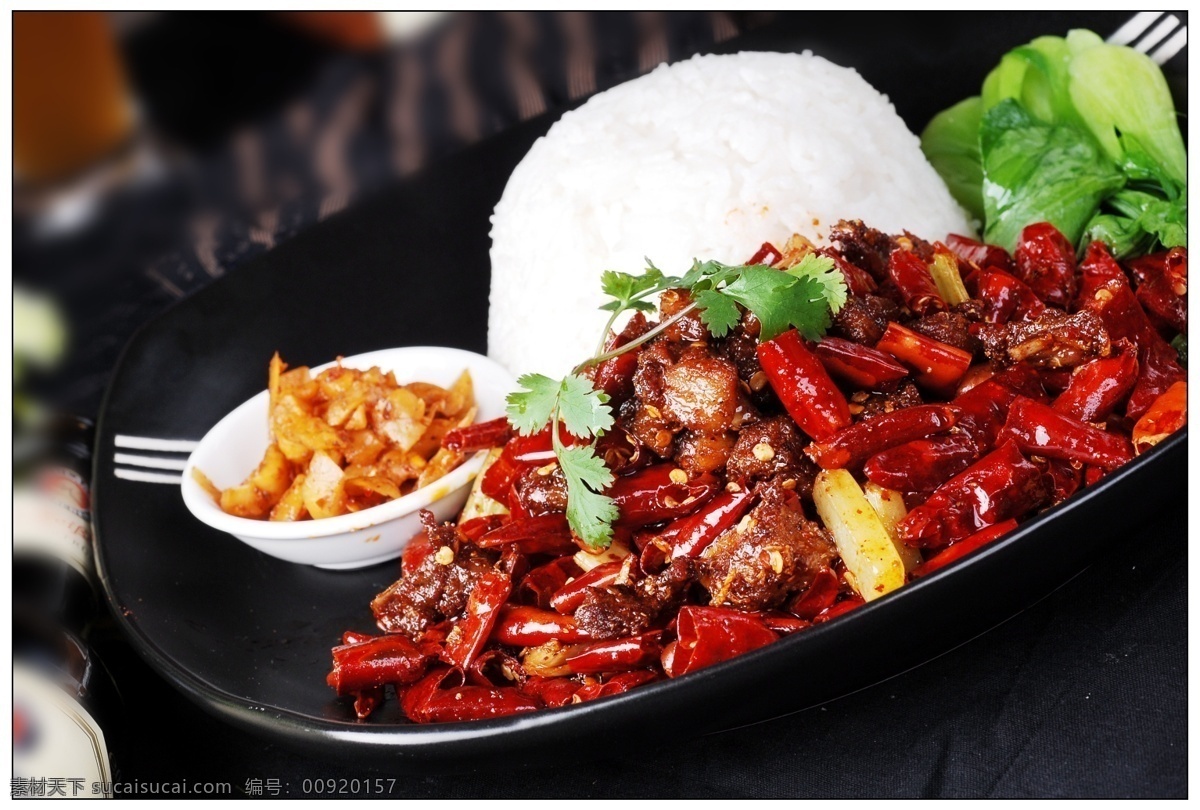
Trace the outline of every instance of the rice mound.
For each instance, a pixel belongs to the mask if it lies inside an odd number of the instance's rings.
[[[666,67],[599,94],[558,121],[532,148],[514,171],[492,217],[489,355],[512,371],[561,375],[593,352],[606,319],[599,279],[604,268],[641,273],[647,256],[667,274],[682,274],[695,258],[744,263],[765,240],[779,245],[794,232],[823,243],[830,224],[853,217],[887,233],[907,230],[931,240],[974,229],[920,150],[918,138],[908,130],[889,101],[853,70],[807,54],[752,53],[698,57]]]

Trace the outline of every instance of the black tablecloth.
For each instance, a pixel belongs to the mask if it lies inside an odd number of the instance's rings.
[[[119,765],[123,779],[145,786],[183,783],[184,792],[243,795],[538,796],[1184,796],[1187,791],[1187,508],[1183,503],[1128,537],[1106,539],[1109,548],[1091,568],[1034,607],[971,643],[891,680],[815,709],[758,725],[648,750],[635,735],[617,747],[576,740],[572,751],[518,753],[502,761],[373,765],[313,760],[223,724],[193,705],[149,669],[120,637],[102,625],[93,637],[126,698],[128,742]],[[125,201],[117,216],[170,219],[173,211],[195,212],[198,201],[220,213],[216,220],[193,214],[186,227],[163,227],[149,244],[81,243],[53,256],[17,239],[16,276],[50,282],[65,298],[81,341],[55,391],[59,400],[83,411],[93,410],[124,338],[164,306],[343,206],[363,190],[358,175],[387,178],[505,126],[644,71],[663,58],[677,58],[769,21],[744,15],[670,17],[664,34],[642,19],[603,23],[640,31],[629,50],[600,47],[594,73],[560,70],[509,105],[485,109],[472,127],[428,140],[443,146],[414,154],[405,132],[372,140],[371,126],[406,126],[386,95],[350,115],[363,129],[338,130],[347,120],[329,100],[352,97],[359,81],[404,82],[384,67],[349,62],[327,69],[300,115],[294,109],[200,162],[201,186],[172,187]],[[333,131],[362,162],[334,167],[349,173],[301,171],[306,153],[290,154],[284,135],[306,114],[319,133]],[[245,166],[272,166],[292,181],[289,196],[245,199]],[[414,76],[414,65],[435,63],[444,40],[399,54],[398,76]],[[508,20],[508,40],[528,43],[529,32],[572,23],[536,18],[533,30]],[[536,47],[530,75],[540,76],[537,59],[561,58]],[[486,17],[471,36],[483,36],[499,20]],[[445,113],[445,98],[426,96],[427,104]],[[600,44],[622,41],[619,30],[597,38]]]

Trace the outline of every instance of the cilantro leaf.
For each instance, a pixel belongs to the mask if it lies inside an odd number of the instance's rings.
[[[724,289],[724,293],[752,311],[761,323],[760,341],[769,341],[794,325],[808,340],[818,340],[831,323],[829,307],[824,297],[821,283],[810,278],[797,278],[781,271],[763,267],[746,267],[736,280]]]
[[[831,314],[835,315],[847,301],[848,291],[844,276],[836,267],[833,259],[827,256],[810,252],[796,265],[784,272],[798,278],[808,278],[817,281],[822,287],[823,296],[828,304]]]
[[[591,446],[561,447],[557,452],[557,457],[567,483],[568,495],[567,517],[572,530],[588,545],[594,547],[605,547],[611,543],[613,531],[612,526],[618,516],[618,510],[612,498],[601,493],[615,481],[613,474]]]
[[[713,290],[703,290],[693,295],[693,299],[697,307],[700,318],[713,336],[718,338],[723,337],[738,324],[741,318],[741,313],[733,299],[721,292]]]
[[[604,294],[616,299],[623,305],[627,304],[645,293],[654,291],[659,285],[664,277],[662,271],[652,265],[641,275],[637,276],[627,273],[610,270],[603,271],[601,278],[601,287]]]
[[[510,424],[522,435],[528,436],[542,429],[549,421],[558,403],[561,382],[540,374],[525,374],[517,380],[522,389],[511,393],[506,398],[507,405],[506,412]]]
[[[733,281],[744,268],[726,265],[712,260],[701,263],[695,259],[692,268],[681,278],[676,280],[679,286],[685,288],[694,293],[706,289],[713,289],[723,284]]]
[[[598,435],[612,427],[614,420],[611,410],[606,404],[609,398],[604,392],[596,390],[590,380],[576,374],[570,374],[562,381],[558,400],[559,416],[566,428],[571,434],[584,439],[594,435]]]

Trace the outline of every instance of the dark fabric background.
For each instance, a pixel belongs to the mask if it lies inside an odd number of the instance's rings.
[[[1185,796],[1187,792],[1187,512],[1182,505],[1134,534],[1116,539],[1095,565],[1045,600],[991,632],[913,671],[818,708],[766,723],[647,751],[634,736],[618,748],[598,749],[581,738],[569,751],[521,753],[503,761],[373,765],[312,760],[222,724],[194,706],[148,668],[112,629],[102,625],[92,636],[126,696],[128,745],[120,764],[125,780],[230,781],[236,794],[303,795],[304,779],[383,778],[393,797],[586,796],[794,796]],[[127,43],[132,73],[168,144],[190,147],[194,155],[168,183],[122,194],[91,231],[49,248],[15,221],[14,276],[58,291],[70,314],[76,340],[65,373],[43,383],[49,397],[80,412],[94,413],[118,351],[135,329],[167,306],[385,183],[509,126],[646,71],[663,60],[682,58],[753,30],[760,38],[801,21],[739,12],[665,15],[488,15],[452,20],[422,42],[374,59],[333,58],[264,24],[238,35],[259,47],[230,44],[227,68],[184,90],[164,77],[171,64],[205,52],[228,23],[205,17],[171,17]],[[286,65],[297,81],[239,86],[255,55]],[[256,93],[294,93],[296,83],[308,88],[251,122],[242,117]],[[1030,21],[1036,30],[1058,30],[1057,17]],[[975,85],[979,77],[947,77],[947,84]],[[196,116],[208,104],[227,119]],[[1109,31],[1128,16],[1113,14]],[[237,95],[223,108],[213,99]]]

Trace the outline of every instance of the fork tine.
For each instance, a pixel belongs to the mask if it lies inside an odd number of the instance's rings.
[[[195,450],[199,442],[190,440],[164,439],[123,435],[118,434],[114,438],[114,443],[116,447],[128,449],[157,451],[162,452],[175,452],[190,453]]]
[[[1180,52],[1187,44],[1187,27],[1185,25],[1163,43],[1148,55],[1159,65],[1164,65]]]
[[[1178,27],[1180,23],[1179,18],[1171,14],[1157,25],[1138,42],[1132,47],[1145,54]]]
[[[1139,36],[1161,17],[1161,12],[1148,11],[1138,13],[1111,35],[1108,40],[1111,44],[1120,45],[1127,45]]]
[[[119,468],[114,468],[114,475],[118,478],[134,481],[150,483],[167,484],[178,485],[182,483],[182,476],[178,475],[173,475],[142,470]]]
[[[146,456],[118,452],[113,455],[115,464],[121,464],[158,469],[182,471],[186,465],[186,460],[181,459]]]

